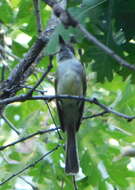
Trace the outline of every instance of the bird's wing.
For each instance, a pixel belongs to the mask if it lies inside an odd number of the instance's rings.
[[[58,112],[58,114],[61,126],[61,128],[64,132],[64,126],[63,123],[64,125],[63,118],[63,113],[62,108],[62,104],[60,99],[56,99],[56,103]],[[57,81],[55,78],[55,91],[57,95]]]
[[[84,108],[84,101],[79,101],[78,103],[78,107],[79,113],[78,122],[76,128],[77,132],[78,130],[79,129],[82,117]],[[86,74],[84,68],[83,69],[82,80],[83,92],[83,96],[87,95],[86,94],[87,85],[86,82]]]

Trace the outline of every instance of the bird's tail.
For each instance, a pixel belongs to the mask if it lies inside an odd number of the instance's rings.
[[[75,133],[77,133],[73,130],[68,130],[67,133],[67,141],[66,156],[66,161],[65,172],[71,175],[73,175],[77,173],[78,173],[79,169],[78,157],[77,153],[76,144],[76,138]]]

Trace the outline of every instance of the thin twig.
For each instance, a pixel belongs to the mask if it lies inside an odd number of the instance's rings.
[[[28,89],[33,89],[33,87],[32,86],[20,85],[20,87]],[[35,89],[34,91],[36,92],[43,93],[48,92],[45,90]]]
[[[55,120],[53,116],[49,105],[47,101],[45,100],[44,99],[45,104],[46,104],[48,109],[53,122],[56,128],[56,125],[57,127]],[[60,140],[62,140],[63,139],[59,131],[60,130],[57,130],[57,134],[58,134]],[[42,92],[41,94],[43,94]]]
[[[39,34],[42,32],[42,24],[40,12],[40,0],[33,0],[33,2],[35,10],[36,17],[37,25],[37,29],[39,30],[37,30]]]
[[[123,129],[116,126],[114,126],[114,130],[115,129],[121,133],[123,133],[123,134],[128,136],[132,136],[134,135],[130,133]]]
[[[61,184],[61,190],[65,189],[64,188],[64,179],[62,179]]]
[[[20,62],[21,59],[8,50],[7,51],[4,47],[3,48],[1,44],[0,46],[0,50],[5,53],[7,54],[16,60]]]
[[[97,117],[102,116],[108,113],[107,111],[104,111],[96,114],[94,114],[90,116],[85,116],[81,119],[85,120],[83,119],[89,119]],[[114,128],[118,131],[126,135],[131,136],[132,136],[132,134],[126,131],[125,130],[115,126]]]
[[[20,135],[20,133],[13,124],[9,121],[7,117],[2,114],[0,114],[3,120],[7,123],[9,127],[17,133],[17,135]]]
[[[31,96],[34,91],[40,84],[44,79],[48,73],[49,73],[52,68],[52,64],[49,64],[47,69],[43,74],[42,76],[39,80],[34,86],[28,93],[28,94],[25,95],[27,96]]]
[[[72,176],[73,183],[74,187],[74,190],[78,190],[78,188],[77,184],[75,180],[75,176]]]
[[[59,148],[59,145],[56,146],[56,147],[47,153],[42,156],[37,160],[34,162],[26,166],[26,167],[12,175],[6,179],[2,182],[1,181],[0,185],[2,185],[6,183],[12,179],[25,171],[30,168],[35,167],[35,165],[36,165],[47,156],[49,155]]]
[[[49,60],[50,62],[47,70],[42,76],[35,86],[33,88],[28,94],[33,94],[31,92],[32,90],[37,88],[37,86],[39,86],[46,76],[51,69],[52,67],[53,55],[51,55],[50,57],[49,55]],[[52,119],[54,124],[55,124],[55,128],[56,127],[56,123],[53,116],[51,112],[51,110],[47,101],[45,99],[44,101],[47,106]],[[60,141],[62,139],[61,135],[59,131],[60,130],[57,130],[57,134],[58,134]],[[44,95],[44,92],[39,92],[43,95]]]
[[[38,188],[36,187],[31,183],[24,178],[25,177],[19,176],[19,178],[23,180],[23,181],[29,185],[30,185],[33,190],[38,190]]]
[[[20,139],[13,142],[9,144],[2,146],[0,146],[0,151],[1,151],[11,146],[15,145],[19,143],[27,140],[37,135],[40,135],[51,132],[58,130],[60,128],[51,128],[53,129],[44,130],[40,130],[36,132],[25,137],[20,138]]]
[[[4,50],[3,52],[0,48],[0,62],[2,66],[1,71],[1,77],[0,82],[5,80],[5,65],[4,60],[6,59],[5,52]],[[3,46],[3,50],[5,49],[5,42],[4,37],[4,33],[1,29],[2,29],[1,25],[1,21],[0,23],[0,44],[4,45]]]
[[[1,71],[1,81],[4,81],[5,79],[5,70],[6,66],[3,64]]]
[[[56,123],[51,111],[51,110],[49,106],[48,102],[45,101],[46,104],[48,108],[50,114],[53,122],[56,128]],[[60,130],[57,130],[57,134],[58,134],[60,140],[62,140],[63,139],[59,131]]]
[[[105,115],[105,114],[109,112],[106,111],[101,112],[96,114],[94,114],[90,116],[83,116],[82,119],[89,119],[101,116]]]

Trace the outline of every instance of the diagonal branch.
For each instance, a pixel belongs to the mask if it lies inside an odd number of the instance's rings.
[[[21,179],[26,183],[34,190],[39,190],[39,189],[27,180],[23,177],[21,176],[18,177]]]
[[[101,112],[96,114],[94,114],[90,116],[83,116],[82,120],[83,119],[89,119],[101,116],[105,115],[105,114],[109,112],[106,111]]]
[[[5,53],[16,60],[20,62],[21,59],[8,50],[6,49],[1,45],[0,46],[0,51],[4,52]]]
[[[35,165],[36,165],[46,157],[55,151],[59,148],[59,146],[58,144],[55,148],[50,151],[39,158],[39,159],[32,163],[26,166],[26,167],[12,175],[6,179],[2,182],[1,181],[0,185],[2,185],[6,183],[12,179],[25,171],[30,168],[35,167]]]
[[[7,123],[9,127],[17,133],[17,135],[20,135],[20,131],[19,133],[18,129],[16,129],[16,127],[9,121],[7,117],[2,114],[1,115],[2,119]]]
[[[113,59],[117,61],[117,63],[121,65],[122,66],[126,67],[127,68],[135,71],[135,66],[130,64],[118,55],[111,49],[107,46],[100,42],[98,39],[85,29],[83,25],[79,24],[78,23],[78,27],[80,30],[85,36],[88,40],[92,42],[107,54],[113,58]]]
[[[23,137],[18,140],[4,146],[0,146],[0,151],[1,151],[11,146],[15,145],[19,143],[27,140],[37,135],[40,135],[51,132],[58,130],[60,128],[54,128],[46,130],[41,130],[29,135],[25,137]]]
[[[32,94],[40,84],[44,79],[50,71],[52,68],[52,64],[51,62],[48,66],[47,70],[44,72],[42,76],[39,80],[34,86],[28,93],[27,96],[31,96]]]
[[[100,42],[98,39],[85,29],[85,27],[79,23],[76,19],[72,17],[68,11],[63,9],[56,0],[42,0],[46,3],[50,6],[51,6],[54,12],[54,13],[61,21],[66,28],[70,26],[75,27],[76,27],[83,33],[86,38],[97,46],[107,54],[115,60],[116,60],[118,64],[127,68],[135,71],[135,66],[130,64],[118,55],[111,49],[107,46]]]

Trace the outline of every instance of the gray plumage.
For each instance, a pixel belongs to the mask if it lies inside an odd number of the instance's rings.
[[[86,80],[84,68],[82,64],[77,60],[73,52],[73,49],[65,44],[65,42],[60,40],[61,48],[58,57],[58,68],[56,74],[55,90],[57,95],[64,94],[68,95],[85,96],[86,90]],[[65,99],[61,100],[56,100],[57,108],[62,130],[66,132],[67,134],[66,158],[66,160],[65,169],[66,173],[73,174],[77,173],[79,170],[79,165],[77,153],[76,136],[76,132],[78,131],[80,124],[82,116],[84,106],[84,102],[79,100],[68,99]]]

